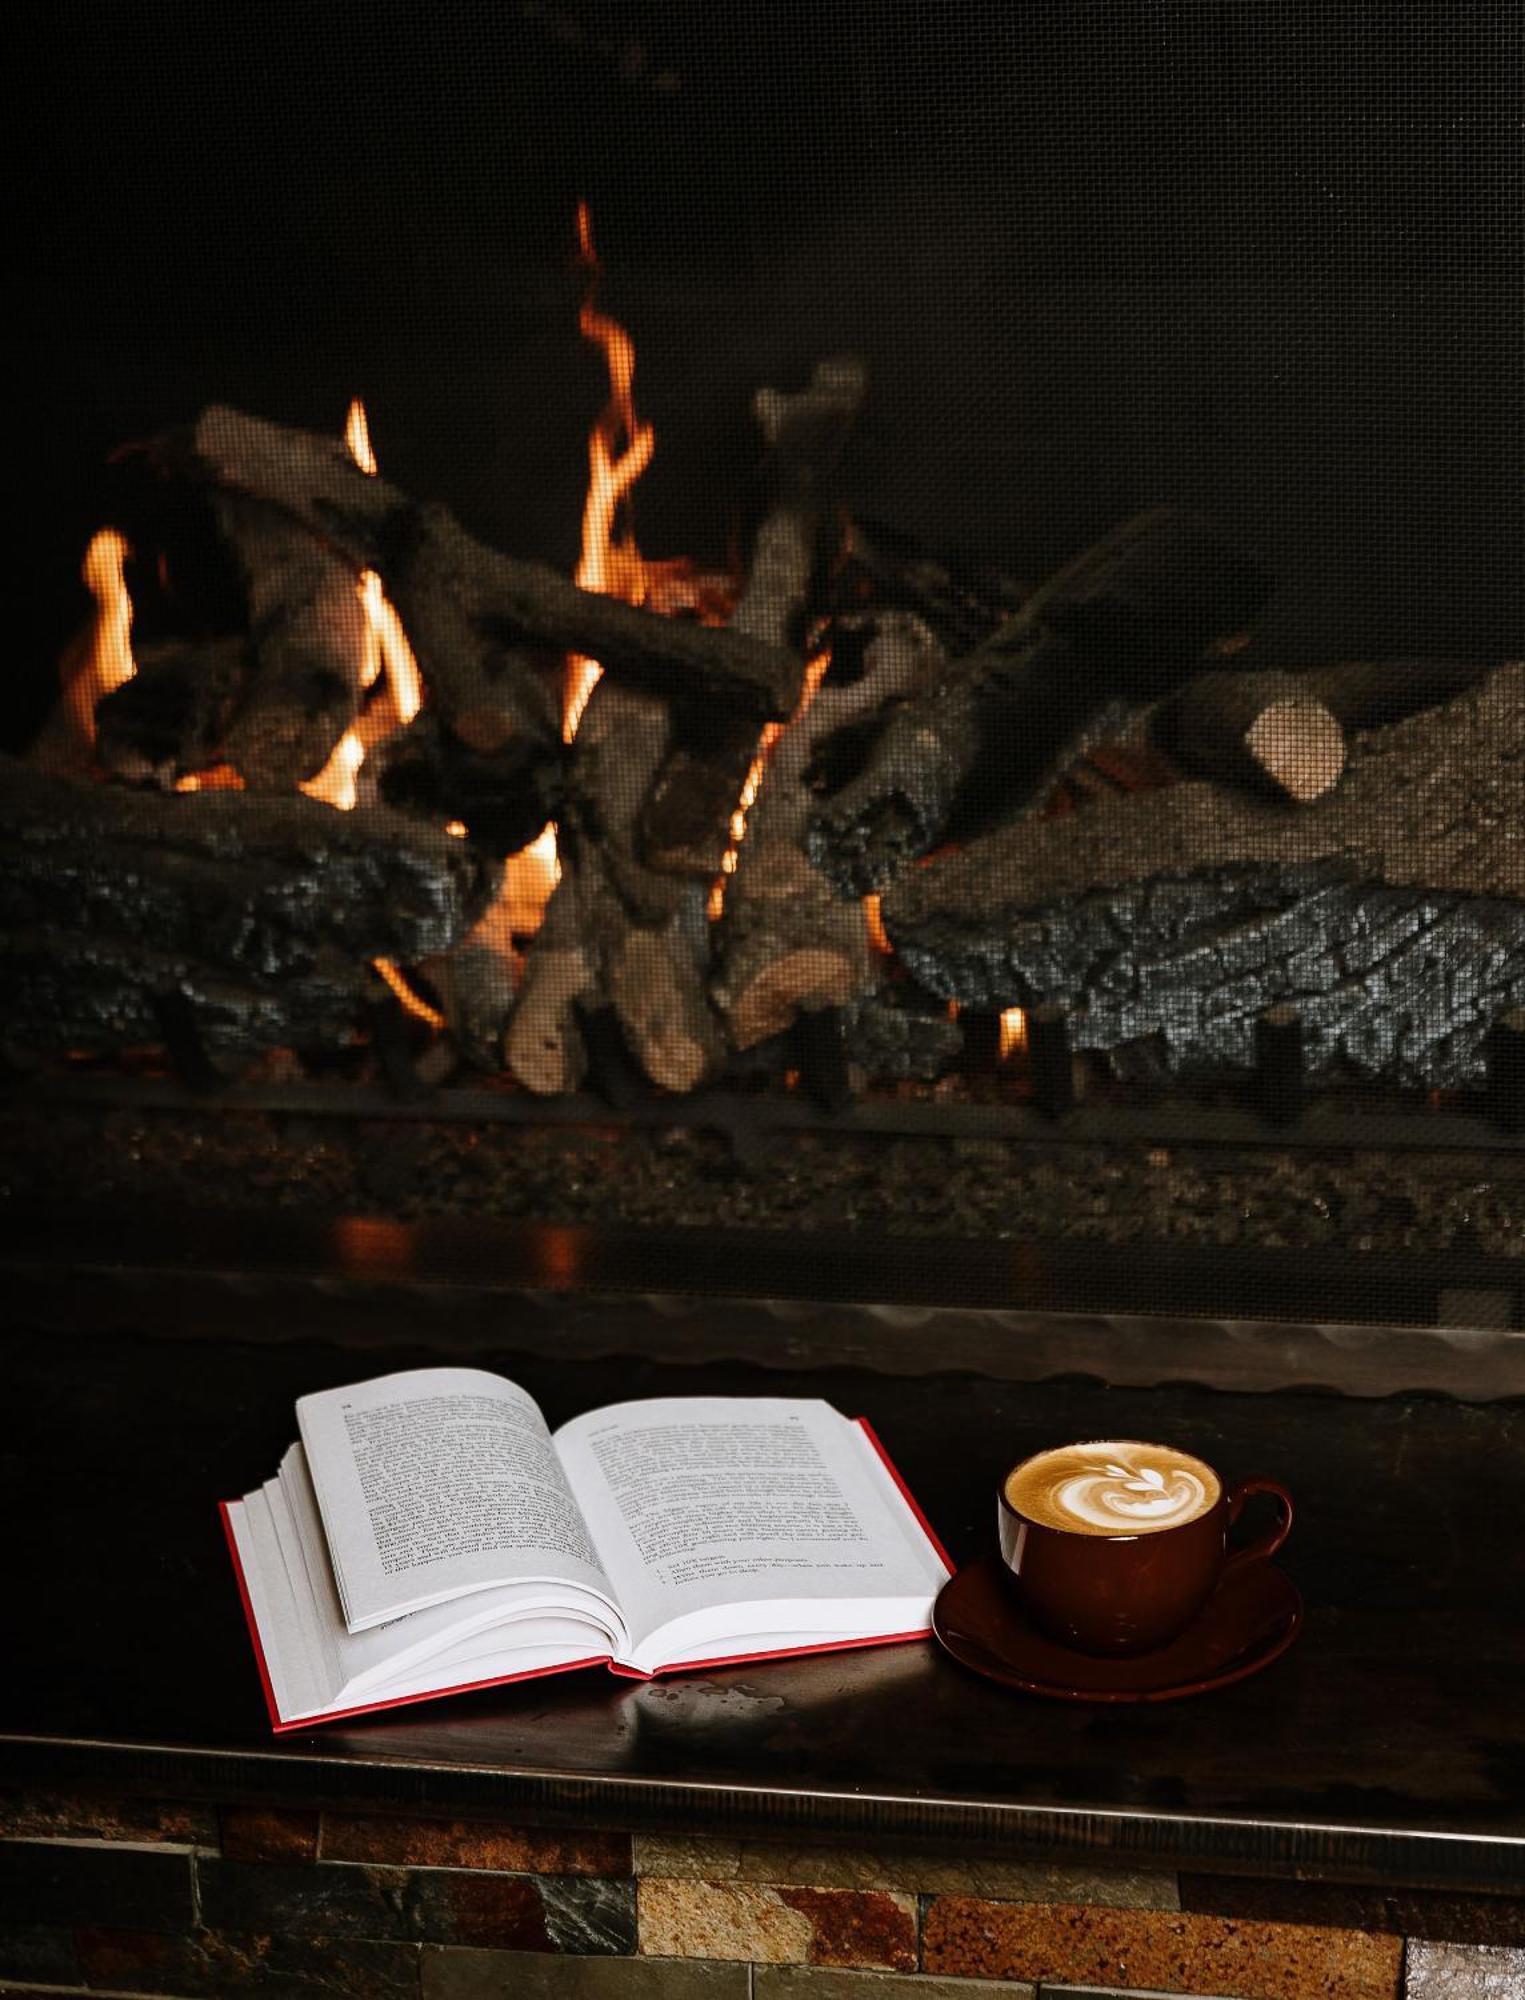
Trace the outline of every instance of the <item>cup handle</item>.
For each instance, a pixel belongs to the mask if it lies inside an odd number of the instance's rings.
[[[1227,1515],[1230,1528],[1236,1523],[1248,1499],[1255,1494],[1269,1494],[1279,1502],[1279,1518],[1254,1541],[1229,1553],[1225,1567],[1233,1567],[1269,1558],[1279,1550],[1290,1534],[1294,1516],[1293,1501],[1287,1489],[1275,1480],[1267,1477],[1253,1477],[1238,1482],[1227,1494]]]

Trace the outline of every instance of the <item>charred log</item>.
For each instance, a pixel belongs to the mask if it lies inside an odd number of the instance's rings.
[[[1337,717],[1302,681],[1282,672],[1218,672],[1198,676],[1156,710],[1150,723],[1154,742],[1186,770],[1302,804],[1321,796],[1337,782],[1346,762],[1345,734]]]
[[[754,412],[769,449],[764,475],[771,496],[755,538],[747,582],[730,623],[730,630],[777,649],[804,650],[803,624],[821,546],[827,483],[836,466],[866,389],[866,372],[857,358],[843,355],[817,364],[808,388],[793,394],[763,388],[754,400]],[[689,702],[678,708],[674,744],[645,801],[640,832],[643,850],[652,867],[713,880],[729,844],[729,823],[757,750],[758,731],[745,715],[706,713]]]
[[[228,761],[226,745],[228,727],[253,664],[247,640],[235,637],[193,646],[174,644],[145,649],[138,654],[136,675],[98,702],[95,713],[97,759],[105,769],[129,781],[172,790],[179,779]]]
[[[844,556],[833,572],[829,609],[848,616],[866,611],[900,609],[915,613],[928,627],[951,658],[975,650],[1003,623],[1017,614],[1030,591],[1005,572],[976,560],[930,550],[885,523],[865,520],[855,514],[848,529]]]
[[[877,711],[886,701],[909,696],[934,677],[943,659],[930,632],[909,614],[894,613],[872,621],[860,676],[841,687],[828,675],[809,706],[780,739],[765,769],[725,895],[718,972],[712,986],[732,1043],[741,1049],[785,1031],[801,1012],[848,1005],[873,983],[873,957],[862,907],[836,898],[806,853],[806,834],[814,798],[806,777],[821,741]]]
[[[236,494],[216,497],[217,514],[246,582],[252,670],[226,729],[222,750],[225,758],[254,790],[290,790],[319,773],[358,714],[362,698],[367,636],[365,613],[351,568],[279,510]]]
[[[399,811],[438,824],[459,821],[474,844],[499,859],[518,852],[535,839],[548,821],[559,816],[562,805],[562,757],[560,745],[535,734],[512,737],[496,751],[480,751],[463,742],[440,716],[426,709],[405,727],[384,741],[367,761],[375,771],[378,797]]]
[[[733,712],[706,712],[684,703],[674,710],[674,741],[653,781],[641,815],[640,842],[644,860],[656,871],[710,882],[719,872],[730,841],[730,824],[758,749],[760,730],[753,717]]]
[[[469,1067],[489,1073],[500,1070],[505,1060],[504,1034],[514,1006],[518,960],[505,909],[496,901],[478,923],[446,953],[420,962],[418,969],[438,998],[448,1031],[461,1060]]]
[[[273,983],[242,980],[197,956],[194,950],[155,950],[126,938],[50,926],[12,928],[0,930],[0,976],[5,980],[8,1041],[34,1053],[84,1052],[105,1053],[170,1046],[178,1032],[192,1035],[207,1057],[230,1069],[262,1050],[277,1046],[316,1051],[334,1051],[356,1040],[367,1002],[380,986],[365,966],[326,953]]]
[[[1300,1008],[1310,1068],[1444,1087],[1478,1080],[1491,1023],[1525,995],[1525,667],[1507,666],[1447,705],[1357,739],[1343,783],[1296,813],[1201,781],[1101,802],[1061,819],[1028,818],[908,874],[884,900],[884,924],[909,970],[929,989],[982,1009],[1052,1000],[1067,1008],[1075,1047],[1109,1050],[1154,1036],[1172,1068],[1246,1068],[1254,1056],[1254,1021],[1266,1006],[1286,1001]]]
[[[475,542],[442,506],[414,502],[384,480],[361,471],[340,441],[279,427],[217,405],[204,412],[194,432],[193,460],[213,482],[278,506],[358,568],[377,569],[403,622],[433,696],[464,740],[491,750],[519,731],[556,735],[561,721],[557,675],[539,670],[525,649],[596,658],[607,672],[660,694],[706,698],[748,710],[760,720],[788,714],[798,694],[800,664],[788,654],[731,631],[658,617],[602,595],[583,591],[546,566],[501,555]]]
[[[690,1090],[714,1068],[722,1041],[706,992],[709,944],[702,886],[649,868],[639,848],[640,810],[671,739],[667,705],[606,676],[594,687],[582,717],[570,762],[567,806],[559,837],[562,877],[531,950],[508,1041],[511,1067],[528,1088],[547,1093],[574,1088],[586,1068],[578,1008],[611,1007],[634,1057],[651,1081],[668,1090]]]
[[[1151,739],[1185,769],[1302,802],[1322,795],[1337,781],[1344,766],[1346,733],[1387,725],[1413,713],[1443,703],[1475,683],[1487,669],[1470,663],[1439,660],[1344,664],[1297,674],[1268,671],[1215,672],[1198,676],[1156,708],[1148,720]]]
[[[379,955],[409,961],[448,949],[484,910],[497,880],[494,866],[464,843],[376,807],[343,814],[309,799],[220,790],[180,796],[55,780],[8,760],[0,760],[0,839],[6,863],[0,874],[0,925],[19,932],[49,926],[151,954],[174,955],[255,984],[302,976],[329,958],[356,966]]]
[[[1315,670],[1296,679],[1329,708],[1346,732],[1353,732],[1388,726],[1408,716],[1446,702],[1477,684],[1490,669],[1478,663],[1440,660],[1401,660],[1373,663],[1346,663]]]
[[[1113,704],[1156,701],[1189,673],[1209,643],[1243,629],[1255,617],[1271,585],[1264,573],[1200,519],[1179,509],[1161,508],[1130,520],[1061,572],[975,652],[955,661],[925,691],[891,711],[860,772],[816,809],[807,841],[811,856],[843,892],[864,893],[883,887],[905,862],[947,837],[962,837],[1010,818],[1030,806],[1078,751],[1086,727]]]

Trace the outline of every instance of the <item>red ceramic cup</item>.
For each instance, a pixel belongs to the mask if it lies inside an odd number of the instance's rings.
[[[1096,1655],[1127,1656],[1161,1647],[1179,1635],[1208,1600],[1226,1567],[1265,1560],[1286,1541],[1293,1519],[1293,1499],[1280,1483],[1267,1477],[1247,1478],[1230,1487],[1219,1479],[1219,1496],[1205,1512],[1179,1526],[1136,1534],[1086,1534],[1027,1519],[1007,1498],[1007,1486],[1020,1465],[1010,1469],[998,1489],[1000,1548],[1027,1613],[1053,1638],[1077,1650]],[[1275,1523],[1251,1543],[1230,1553],[1226,1539],[1250,1495],[1272,1495],[1279,1509]]]

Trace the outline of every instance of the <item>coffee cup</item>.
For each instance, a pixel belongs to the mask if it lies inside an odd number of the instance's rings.
[[[1294,1505],[1286,1489],[1272,1478],[1247,1478],[1228,1488],[1207,1463],[1175,1447],[1130,1440],[1104,1440],[1057,1447],[1024,1459],[1006,1474],[998,1493],[1000,1548],[1024,1607],[1037,1625],[1066,1646],[1092,1654],[1123,1656],[1154,1650],[1178,1636],[1203,1607],[1227,1567],[1265,1559],[1281,1547],[1291,1529]],[[1251,1495],[1268,1494],[1277,1502],[1277,1519],[1256,1541],[1229,1553],[1228,1534]]]

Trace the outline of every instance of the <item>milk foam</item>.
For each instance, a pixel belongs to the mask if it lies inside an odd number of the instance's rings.
[[[1024,1514],[1047,1525],[1090,1534],[1135,1535],[1179,1527],[1207,1511],[1218,1499],[1221,1488],[1215,1473],[1201,1461],[1166,1447],[1127,1441],[1100,1441],[1055,1449],[1026,1462],[1008,1479],[1007,1496]]]

